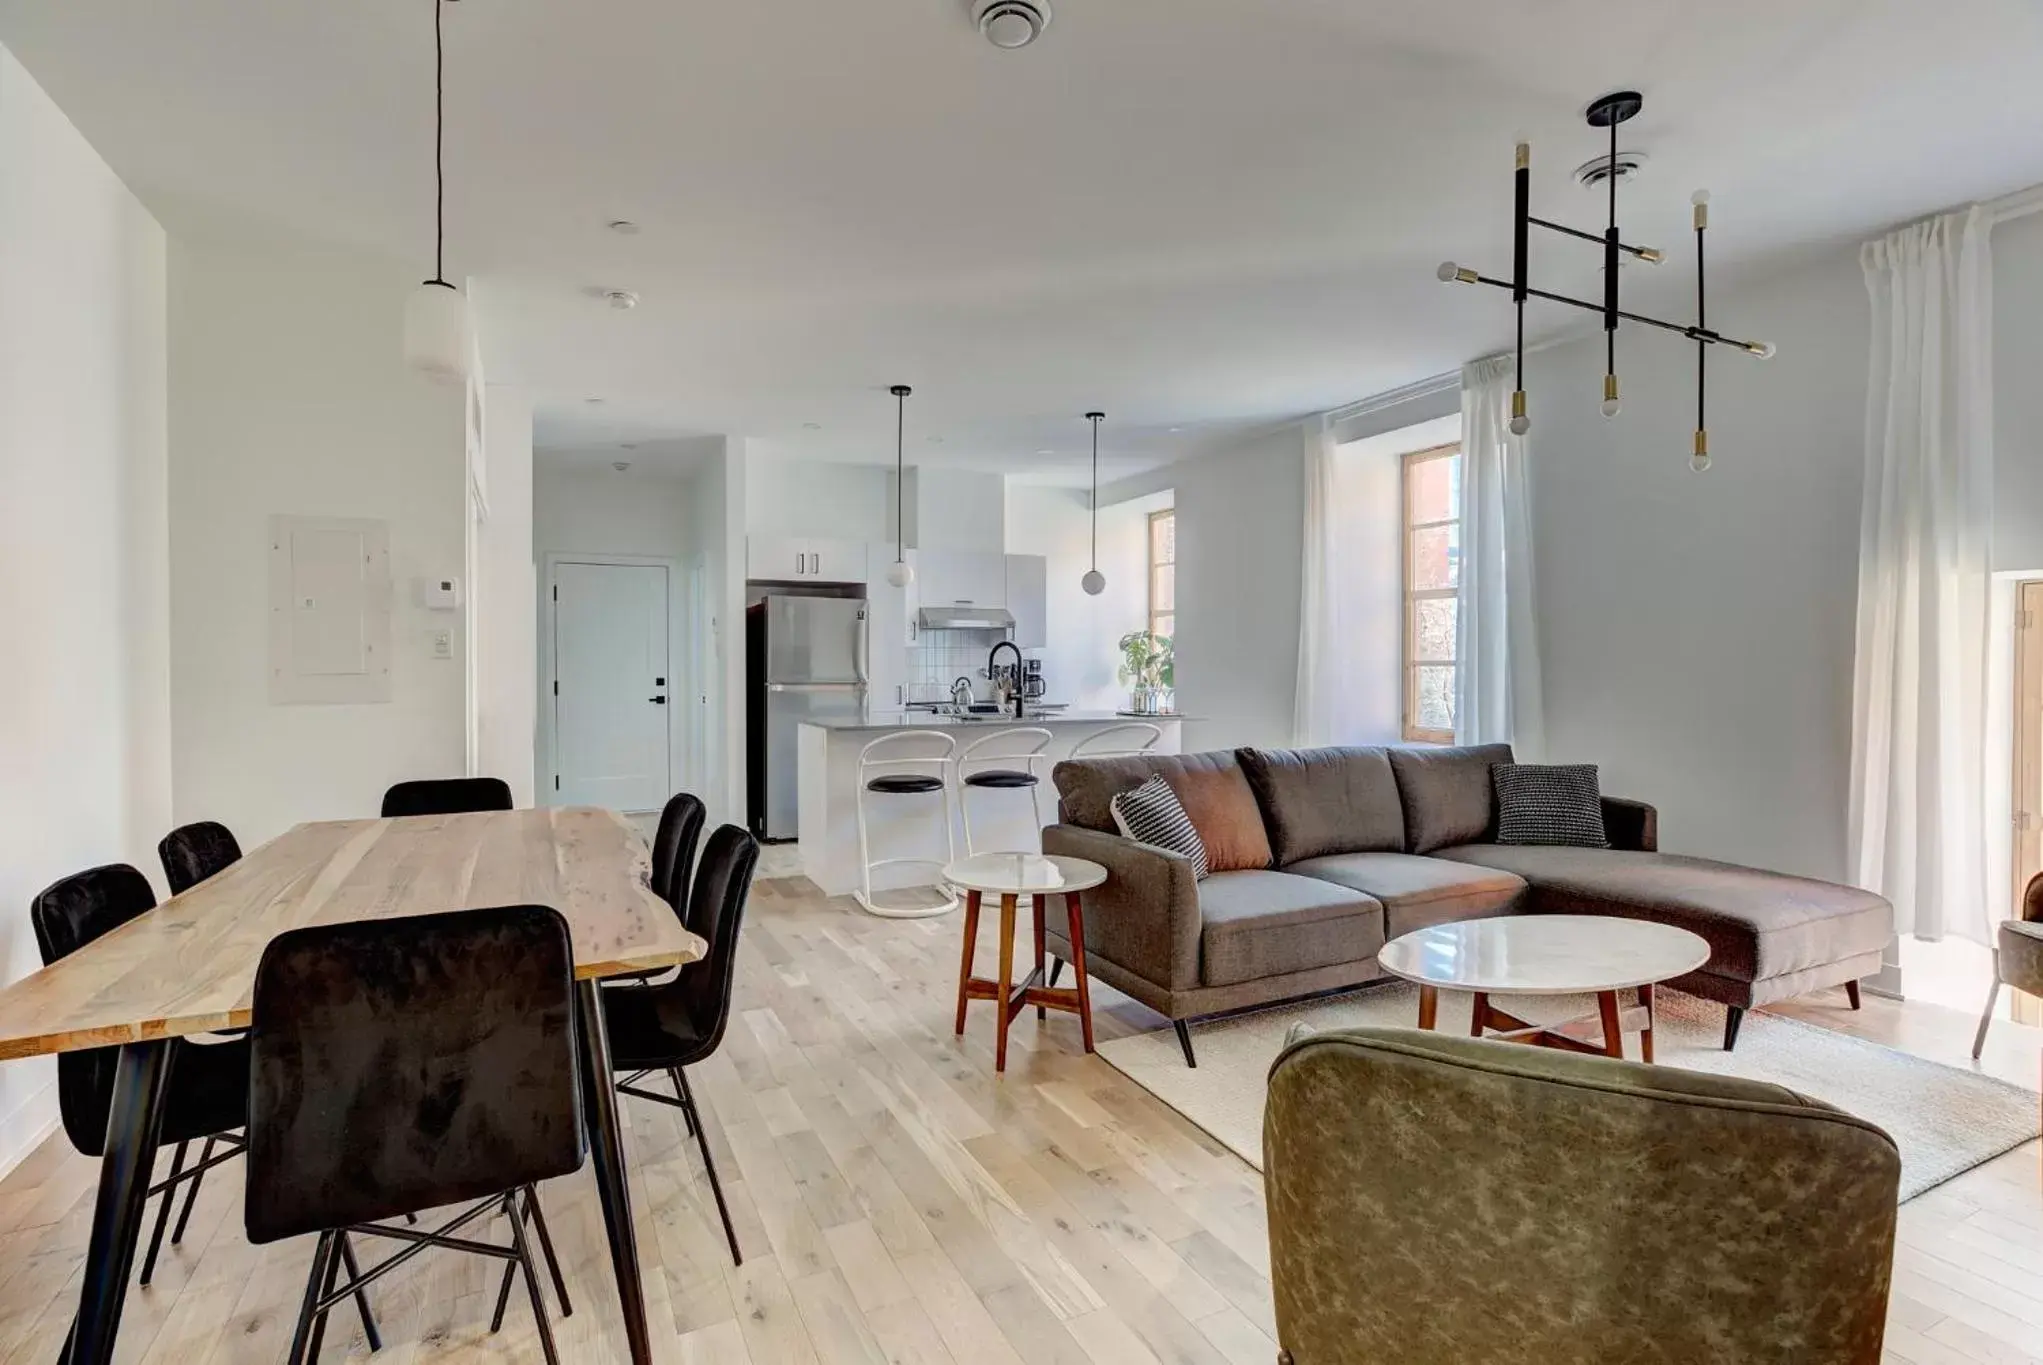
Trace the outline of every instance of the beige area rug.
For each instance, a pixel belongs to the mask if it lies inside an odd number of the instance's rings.
[[[1721,1051],[1722,1007],[1663,990],[1656,1009],[1657,1063],[1769,1082],[1824,1100],[1880,1125],[1894,1138],[1902,1156],[1900,1195],[1903,1202],[2039,1135],[2039,1095],[2016,1085],[1922,1059],[1860,1038],[1757,1011],[1747,1014],[1735,1053]],[[1331,1001],[1304,1004],[1192,1027],[1199,1067],[1186,1068],[1175,1034],[1168,1029],[1101,1042],[1098,1051],[1107,1061],[1259,1169],[1266,1075],[1294,1023],[1320,1029],[1362,1026],[1416,1027],[1417,988],[1398,982]],[[1535,1022],[1551,1022],[1594,1010],[1593,998],[1499,999],[1498,1007]],[[1468,995],[1442,992],[1438,1023],[1441,1031],[1465,1036],[1470,1018]],[[1626,1038],[1627,1055],[1637,1059],[1637,1034]]]

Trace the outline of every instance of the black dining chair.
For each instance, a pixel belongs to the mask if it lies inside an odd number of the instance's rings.
[[[390,787],[383,796],[381,815],[385,818],[422,816],[491,811],[507,811],[514,808],[509,786],[502,779],[482,777],[400,782]]]
[[[686,792],[674,794],[664,806],[651,848],[651,886],[684,920],[695,856],[706,818],[706,805],[696,796]]]
[[[307,927],[281,934],[267,946],[256,975],[251,1033],[246,1224],[250,1241],[262,1245],[313,1232],[319,1237],[289,1356],[294,1365],[315,1359],[330,1309],[430,1247],[450,1248],[507,1261],[490,1330],[500,1329],[515,1275],[522,1272],[547,1365],[559,1360],[525,1229],[533,1184],[579,1170],[584,1151],[573,1020],[573,960],[568,926],[550,907],[526,905]],[[405,1244],[364,1274],[348,1252],[350,1233]],[[451,1204],[470,1205],[430,1232],[382,1221]],[[509,1220],[509,1244],[481,1242],[461,1230],[498,1213]]]
[[[172,895],[180,894],[238,861],[243,852],[231,831],[219,822],[204,821],[187,824],[174,829],[159,842],[158,853]]]
[[[148,1196],[161,1198],[139,1279],[146,1287],[151,1281],[179,1185],[187,1186],[186,1200],[169,1240],[180,1243],[205,1172],[243,1152],[249,1080],[249,1048],[243,1037],[206,1044],[185,1038],[173,1041],[158,1142],[175,1143],[170,1177],[150,1187]],[[129,864],[111,864],[60,879],[33,898],[30,915],[43,964],[55,963],[156,906],[154,892],[145,876]],[[82,1156],[103,1157],[119,1048],[108,1047],[64,1052],[57,1057],[60,1114],[67,1137]],[[185,1168],[190,1141],[203,1138],[206,1145],[198,1164]],[[370,1339],[375,1341],[375,1328],[365,1309],[364,1326]]]
[[[742,1264],[742,1256],[699,1112],[684,1069],[711,1056],[720,1044],[729,1017],[739,932],[758,857],[759,845],[745,830],[727,824],[710,835],[692,886],[685,918],[688,928],[707,942],[705,957],[684,967],[672,982],[611,988],[602,993],[613,1068],[630,1074],[617,1087],[619,1092],[681,1109],[688,1132],[696,1139],[735,1263]],[[639,1082],[660,1071],[668,1076],[676,1092],[671,1096],[640,1087]]]

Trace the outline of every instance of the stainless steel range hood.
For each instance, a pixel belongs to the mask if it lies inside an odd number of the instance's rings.
[[[918,613],[918,626],[925,630],[963,629],[1010,630],[1015,624],[1013,615],[1005,608],[957,605],[941,607],[922,607]]]

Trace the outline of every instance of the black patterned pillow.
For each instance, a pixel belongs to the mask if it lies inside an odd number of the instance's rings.
[[[1140,843],[1183,855],[1192,861],[1196,880],[1205,878],[1209,871],[1206,849],[1198,833],[1175,792],[1160,776],[1153,776],[1140,786],[1115,796],[1110,804],[1110,810],[1123,836]]]
[[[1604,825],[1597,765],[1590,764],[1560,765],[1498,764],[1490,769],[1498,803],[1497,843],[1505,845],[1542,845],[1605,848],[1610,847]]]

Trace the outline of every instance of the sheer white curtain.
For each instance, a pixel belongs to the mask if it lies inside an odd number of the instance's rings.
[[[1849,821],[1850,860],[1858,883],[1889,898],[1896,908],[1897,931],[1934,939],[1950,933],[1989,943],[1985,824],[1985,750],[1992,513],[1992,351],[1990,219],[1976,207],[1917,224],[1862,247],[1862,261],[1872,309],[1855,667]]]
[[[1460,558],[1457,606],[1456,737],[1460,743],[1511,742],[1520,760],[1536,759],[1543,754],[1543,710],[1534,602],[1535,581],[1528,480],[1529,438],[1510,435],[1508,424],[1514,373],[1510,356],[1475,361],[1463,369]]]
[[[1323,415],[1304,424],[1304,524],[1302,541],[1301,620],[1293,741],[1303,748],[1350,742],[1343,704],[1347,691],[1340,658],[1346,638],[1341,617],[1341,597],[1335,576],[1340,556],[1336,511],[1339,505],[1337,452],[1331,420]]]

